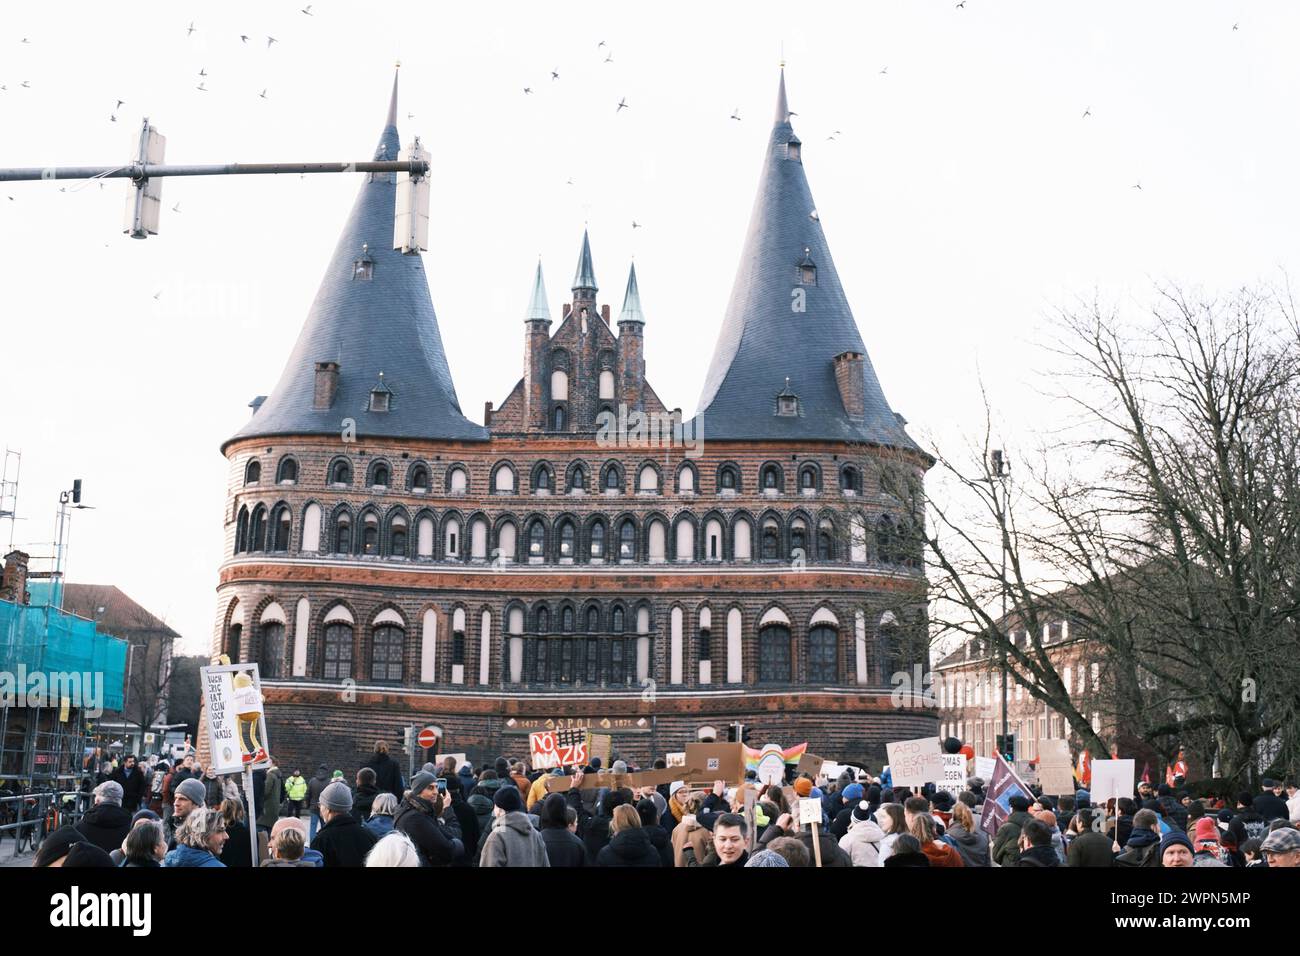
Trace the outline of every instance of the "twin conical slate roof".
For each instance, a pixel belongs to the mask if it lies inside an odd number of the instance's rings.
[[[291,434],[341,434],[343,418],[354,419],[358,438],[374,437],[487,440],[487,430],[462,416],[440,333],[421,256],[392,249],[397,174],[371,174],[361,187],[294,348],[277,385],[246,425],[230,439]],[[337,392],[329,409],[314,410],[315,362],[339,362]],[[387,117],[374,157],[378,160],[397,160],[400,146],[396,122],[396,77]],[[391,393],[390,411],[370,412],[370,392],[380,381],[380,372]],[[357,260],[370,259],[370,278],[355,277]]]
[[[618,323],[629,322],[635,322],[644,323],[645,319],[642,309],[636,277],[635,264],[631,265],[622,309],[618,319]]]
[[[574,282],[571,291],[589,290],[594,294],[598,289],[594,275],[594,271],[588,233],[584,228],[583,242],[578,264],[575,273]]]
[[[782,70],[774,124],[731,297],[700,400],[697,421],[708,439],[811,439],[867,442],[912,449],[916,448],[885,399],[841,285],[809,189],[799,148],[791,125]],[[864,417],[854,420],[847,414],[836,379],[833,359],[846,351],[862,355]],[[799,415],[776,415],[777,398],[788,376],[790,392],[798,397]],[[801,263],[810,263],[816,276],[812,283],[801,282]]]

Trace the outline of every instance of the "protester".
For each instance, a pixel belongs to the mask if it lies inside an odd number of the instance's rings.
[[[576,813],[561,793],[551,793],[543,800],[540,809],[540,834],[545,845],[550,867],[580,867],[586,865],[586,849],[582,841],[569,829],[568,818],[570,811]]]
[[[930,860],[922,850],[920,841],[909,833],[900,833],[891,854],[883,863],[883,867],[930,867]]]
[[[356,774],[356,787],[353,797],[352,815],[362,824],[369,818],[374,800],[380,791],[376,784],[377,776],[375,771],[369,767],[362,767]]]
[[[319,851],[307,846],[308,824],[297,817],[286,817],[278,820],[272,829],[268,846],[268,856],[279,859],[279,846],[287,839],[290,843],[301,844],[303,848],[301,852],[302,866],[323,867],[324,859]],[[291,831],[297,834],[297,838],[284,836]]]
[[[175,834],[176,846],[167,853],[162,862],[163,867],[225,868],[219,857],[227,840],[224,820],[220,811],[199,806],[189,812]],[[192,778],[184,783],[198,782]]]
[[[693,847],[689,843],[683,847],[683,854],[687,866],[699,865],[706,867],[744,867],[748,861],[749,855],[747,848],[748,836],[748,825],[743,815],[732,813],[723,813],[715,820],[712,832],[712,846],[705,858],[701,862],[695,857]]]
[[[959,800],[954,805],[951,817],[951,824],[944,835],[943,841],[949,843],[957,852],[966,867],[987,867],[991,866],[989,837],[976,826],[973,814],[965,802]]]
[[[132,827],[132,815],[123,808],[123,787],[118,781],[110,779],[94,788],[94,806],[83,815],[75,827],[88,841],[107,852],[119,848]]]
[[[839,847],[847,853],[855,867],[880,867],[882,842],[885,838],[885,833],[872,817],[869,801],[862,799],[850,811],[850,817],[847,831],[839,840]]]
[[[377,740],[371,757],[364,766],[373,771],[375,778],[374,784],[378,792],[388,792],[400,801],[404,794],[401,771],[398,762],[390,755],[387,743],[382,740]]]
[[[1283,783],[1278,780],[1267,778],[1262,781],[1263,792],[1255,796],[1252,803],[1254,809],[1266,821],[1290,819],[1290,812],[1286,801],[1283,797]]]
[[[689,846],[696,861],[701,861],[707,857],[712,843],[712,833],[698,821],[698,814],[703,802],[699,794],[686,792],[684,788],[676,792],[676,798],[683,811],[679,824],[672,830],[671,841],[673,856],[673,866],[684,867],[688,865],[684,857],[684,850]]]
[[[658,867],[662,865],[662,859],[641,826],[640,814],[635,807],[629,804],[621,804],[615,808],[611,822],[609,843],[598,853],[595,865],[611,867]]]
[[[394,826],[394,817],[399,805],[398,800],[389,793],[380,793],[375,798],[370,811],[369,818],[362,824],[380,839],[393,830]]]
[[[1161,865],[1160,831],[1158,817],[1154,811],[1145,808],[1135,813],[1132,831],[1125,847],[1115,860],[1116,866],[1157,867]]]
[[[394,830],[406,834],[418,851],[424,866],[439,867],[450,866],[463,852],[463,844],[449,836],[439,818],[442,812],[443,796],[437,789],[437,777],[422,770],[413,777],[410,791],[403,800],[394,818]]]
[[[137,764],[136,755],[129,754],[124,757],[120,766],[112,772],[110,779],[120,785],[123,792],[121,806],[128,816],[135,812],[146,792],[146,781],[143,771]]]
[[[1192,844],[1185,832],[1178,830],[1172,830],[1161,838],[1159,845],[1158,857],[1160,861],[1159,866],[1166,868],[1194,867],[1194,852]]]
[[[190,813],[205,806],[206,788],[199,778],[193,776],[183,779],[174,789],[172,814],[168,822],[170,827],[169,842],[169,849],[174,849],[178,844],[177,833]]]
[[[1033,817],[1024,824],[1018,842],[1019,853],[1014,865],[1018,867],[1057,867],[1062,865],[1052,840],[1052,828],[1042,820]]]
[[[1071,867],[1111,867],[1114,863],[1112,840],[1104,834],[1093,829],[1094,811],[1090,808],[1082,808],[1077,811],[1070,824],[1070,828],[1073,834],[1066,851],[1066,866]]]
[[[330,779],[328,766],[322,763],[318,767],[315,775],[308,781],[307,790],[307,806],[310,816],[309,842],[313,841],[320,826],[321,820],[319,803],[321,794],[326,787],[330,785]]]
[[[465,850],[458,860],[458,865],[467,866],[472,865],[483,837],[475,810],[466,802],[460,779],[454,774],[444,777],[446,798],[443,816],[450,822],[453,818]]]
[[[931,814],[923,812],[914,814],[908,832],[920,842],[921,851],[928,859],[931,867],[964,867],[964,862],[960,855],[952,845],[938,840],[937,835],[938,825]],[[906,802],[911,803],[914,797]]]
[[[222,802],[219,809],[223,817],[228,838],[220,856],[223,864],[228,867],[246,867],[251,868],[253,864],[249,830],[245,820],[244,806],[240,801],[227,799]],[[259,859],[266,857],[267,835],[259,831],[257,835]]]
[[[1023,827],[1032,819],[1029,814],[1030,801],[1026,798],[1018,794],[1009,798],[1008,803],[1011,812],[996,832],[993,843],[992,856],[993,862],[1000,866],[1015,866],[1020,854],[1020,839]]]
[[[167,842],[163,826],[160,820],[140,818],[126,837],[121,847],[122,859],[118,866],[125,867],[155,868],[160,866],[167,853]]]
[[[523,798],[517,786],[511,781],[508,786],[498,787],[494,800],[494,823],[483,844],[479,865],[483,867],[550,867],[546,845],[538,831],[534,829],[523,807]]]
[[[341,779],[324,788],[319,799],[319,813],[324,823],[311,843],[312,848],[321,852],[326,867],[359,867],[363,865],[366,855],[378,840],[375,834],[361,825],[352,814],[353,798],[351,791]]]
[[[907,829],[904,810],[900,804],[889,802],[881,804],[876,811],[875,818],[884,833],[879,852],[880,865],[883,866],[893,851],[898,837],[907,833]]]
[[[794,822],[793,814],[785,813],[770,825],[759,842],[763,845],[768,845],[773,840],[787,836],[797,837],[803,843],[815,860],[813,837],[811,829],[805,830]],[[842,850],[830,834],[819,828],[817,836],[817,845],[820,849],[821,866],[826,867],[849,867],[853,865],[850,856]]]
[[[420,855],[410,838],[400,832],[391,832],[378,841],[366,857],[364,866],[369,867],[386,867],[417,868],[422,865]],[[379,797],[393,799],[391,794],[385,792]]]
[[[765,853],[773,853],[784,859],[790,868],[804,868],[814,866],[814,861],[809,851],[802,841],[793,837],[779,837],[772,840],[764,850],[757,851],[754,856],[759,856]]]
[[[304,858],[305,847],[303,830],[295,827],[285,827],[276,833],[269,846],[269,855],[261,861],[260,867],[269,867],[312,868],[315,864]]]
[[[260,793],[262,805],[255,818],[258,828],[268,833],[281,814],[282,805],[285,799],[285,787],[280,769],[273,764],[266,772]]]
[[[660,855],[661,865],[665,867],[675,867],[675,854],[669,835],[659,822],[661,813],[651,795],[641,797],[635,805],[641,820],[641,826],[647,837]]]
[[[1293,827],[1286,827],[1272,831],[1261,843],[1260,850],[1269,868],[1293,868],[1300,867],[1300,832]]]

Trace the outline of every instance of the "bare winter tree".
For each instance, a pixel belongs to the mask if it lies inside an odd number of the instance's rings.
[[[1168,756],[1183,746],[1234,782],[1253,778],[1269,761],[1293,762],[1300,753],[1300,341],[1289,298],[1246,290],[1227,299],[1201,299],[1163,288],[1148,320],[1139,322],[1091,305],[1060,314],[1061,341],[1052,349],[1063,362],[1073,420],[1034,464],[1020,468],[1012,495],[990,466],[991,427],[971,449],[972,468],[939,454],[939,470],[958,493],[930,507],[931,525],[923,534],[929,557],[936,636],[978,638],[998,657],[1005,655],[1012,679],[1063,716],[1095,756],[1108,751],[1084,715],[1101,705],[1125,730]],[[1044,622],[1065,618],[1083,628],[1100,654],[1102,691],[1083,702],[1061,681],[1044,640]],[[1029,633],[1021,642],[1010,641],[999,609],[1005,596],[1008,617]]]
[[[174,632],[165,623],[134,603],[128,601],[121,612],[120,635],[130,643],[129,673],[126,683],[122,719],[139,729],[142,735],[165,718],[173,676],[172,659]]]

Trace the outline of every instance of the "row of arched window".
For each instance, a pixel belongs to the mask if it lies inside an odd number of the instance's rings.
[[[540,564],[710,562],[876,563],[916,569],[921,561],[920,528],[907,519],[886,515],[848,515],[765,512],[756,519],[746,513],[708,512],[702,519],[687,511],[670,519],[664,515],[532,515],[522,519],[507,514],[493,519],[479,512],[466,519],[454,511],[438,516],[426,509],[412,516],[400,505],[384,513],[369,505],[354,513],[350,505],[340,504],[326,517],[321,505],[311,501],[304,510],[298,552],[424,560]],[[268,509],[267,505],[242,506],[237,515],[234,554],[293,551],[292,515],[283,501]]]
[[[623,463],[610,459],[593,473],[593,466],[581,461],[572,462],[560,473],[550,461],[536,462],[527,469],[528,492],[523,492],[520,469],[512,462],[499,462],[491,469],[489,487],[492,494],[519,494],[626,493],[629,477]],[[758,468],[756,488],[763,494],[785,494],[787,487],[787,469],[780,462],[768,461]],[[823,489],[822,467],[816,462],[807,461],[793,467],[791,478],[799,494],[819,494]],[[743,493],[742,467],[734,462],[722,462],[713,473],[714,492],[723,496]],[[380,490],[397,489],[394,467],[384,458],[375,458],[364,467],[364,487]],[[634,491],[639,494],[662,494],[665,480],[660,465],[644,461],[635,471]],[[425,462],[416,461],[406,468],[405,490],[419,495],[432,491],[431,469]],[[332,460],[326,468],[326,484],[335,487],[352,487],[355,467],[349,458],[341,456]],[[700,475],[695,463],[681,462],[673,477],[675,494],[694,494],[700,490]],[[469,468],[459,463],[448,466],[444,476],[445,494],[467,494],[469,489]],[[862,472],[856,465],[845,463],[838,466],[839,490],[848,496],[862,494]],[[300,471],[295,457],[285,455],[276,466],[276,483],[298,483]],[[261,483],[261,462],[254,457],[245,466],[244,485]]]
[[[368,628],[359,628],[350,612],[338,604],[325,614],[308,667],[311,677],[329,681],[356,680],[388,684],[434,682],[433,657],[448,656],[441,672],[457,684],[634,687],[653,679],[669,684],[740,683],[742,676],[741,609],[733,607],[725,613],[715,640],[708,604],[697,609],[695,635],[685,634],[683,608],[672,606],[668,633],[653,633],[650,603],[602,605],[567,601],[526,604],[514,600],[505,607],[505,632],[493,639],[493,612],[484,610],[471,650],[464,607],[455,607],[450,616],[451,630],[437,650],[422,645],[437,638],[436,623],[431,627],[427,611],[422,632],[409,634],[404,618],[392,609],[377,615]],[[909,665],[895,617],[887,611],[877,628],[873,650],[868,654],[862,613],[855,614],[856,627],[843,635],[837,618],[825,610],[817,612],[801,639],[796,639],[789,618],[780,611],[768,610],[757,625],[750,678],[760,684],[890,684],[890,675]],[[267,680],[290,677],[291,650],[287,645],[283,613],[264,615],[249,653]],[[225,648],[232,660],[241,660],[243,620],[227,626]],[[481,657],[495,640],[500,640],[499,677],[490,680],[492,662]],[[660,642],[664,659],[655,664],[656,641]]]

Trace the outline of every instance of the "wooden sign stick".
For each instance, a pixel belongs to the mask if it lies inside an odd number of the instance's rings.
[[[811,823],[815,861],[816,867],[822,867],[822,858],[820,846],[818,827],[818,823],[814,821]]]

